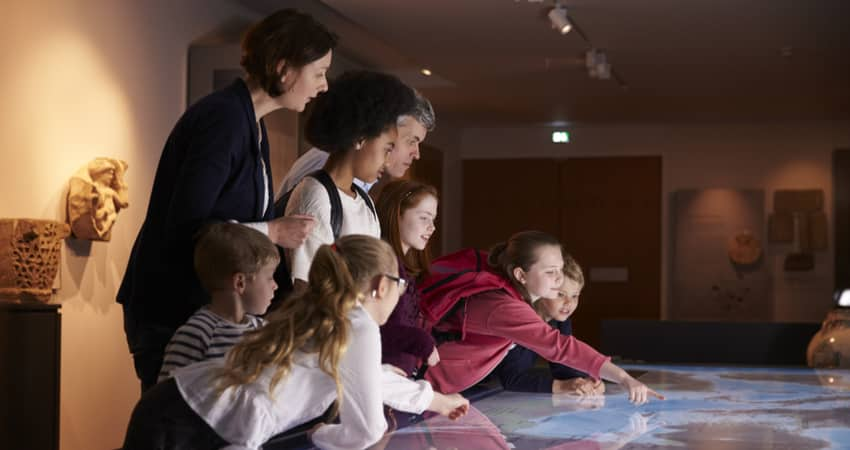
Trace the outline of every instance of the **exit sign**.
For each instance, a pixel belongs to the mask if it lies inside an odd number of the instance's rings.
[[[569,143],[570,141],[570,137],[568,132],[566,131],[554,131],[552,134],[552,142],[555,143]]]

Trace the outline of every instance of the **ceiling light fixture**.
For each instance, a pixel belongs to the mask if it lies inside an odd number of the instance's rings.
[[[588,73],[591,78],[606,80],[611,78],[611,67],[607,60],[607,56],[603,51],[592,48],[586,52],[585,59],[587,70],[588,68]]]
[[[425,76],[431,76],[432,74],[431,70],[427,68],[422,68],[424,69],[421,69],[420,73]]]
[[[567,34],[572,29],[572,25],[567,16],[567,10],[557,2],[554,7],[549,11],[548,16],[553,28],[557,30],[562,34]]]

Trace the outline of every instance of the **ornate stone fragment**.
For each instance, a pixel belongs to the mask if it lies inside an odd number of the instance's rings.
[[[37,301],[47,303],[51,300],[53,283],[58,270],[63,239],[69,235],[70,229],[67,224],[51,220],[27,219],[0,219],[0,301],[17,302]]]

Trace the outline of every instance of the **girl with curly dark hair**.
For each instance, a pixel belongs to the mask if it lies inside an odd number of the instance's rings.
[[[353,183],[355,178],[367,182],[375,182],[384,171],[388,156],[393,150],[397,136],[397,122],[399,117],[408,113],[414,108],[415,92],[394,76],[370,71],[352,71],[343,74],[332,82],[328,91],[316,99],[312,113],[306,124],[305,135],[309,143],[331,155],[321,172],[304,178],[292,192],[285,210],[285,215],[309,215],[315,217],[317,224],[303,244],[288,253],[288,262],[296,291],[305,282],[315,253],[321,245],[331,243],[337,238],[351,234],[364,234],[379,238],[381,234],[379,221],[371,200],[365,192]],[[338,197],[341,204],[342,218],[340,226],[335,231],[331,218],[333,197]],[[332,183],[330,192],[317,175]]]

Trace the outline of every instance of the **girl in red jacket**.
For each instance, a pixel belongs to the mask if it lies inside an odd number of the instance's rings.
[[[479,382],[498,366],[514,343],[529,349],[548,360],[569,366],[586,373],[595,379],[605,379],[622,385],[633,403],[642,404],[648,401],[649,395],[663,400],[661,395],[641,383],[594,349],[571,336],[563,335],[543,321],[533,308],[533,303],[543,297],[557,297],[563,281],[564,260],[560,243],[553,236],[537,231],[525,231],[513,235],[507,242],[496,245],[491,251],[484,266],[470,284],[491,280],[492,289],[484,288],[458,302],[457,306],[434,326],[438,334],[459,334],[460,338],[446,341],[438,345],[440,364],[427,370],[425,377],[437,390],[447,393],[459,392]],[[432,268],[432,276],[445,278],[446,274]],[[438,284],[426,280],[422,286]]]

